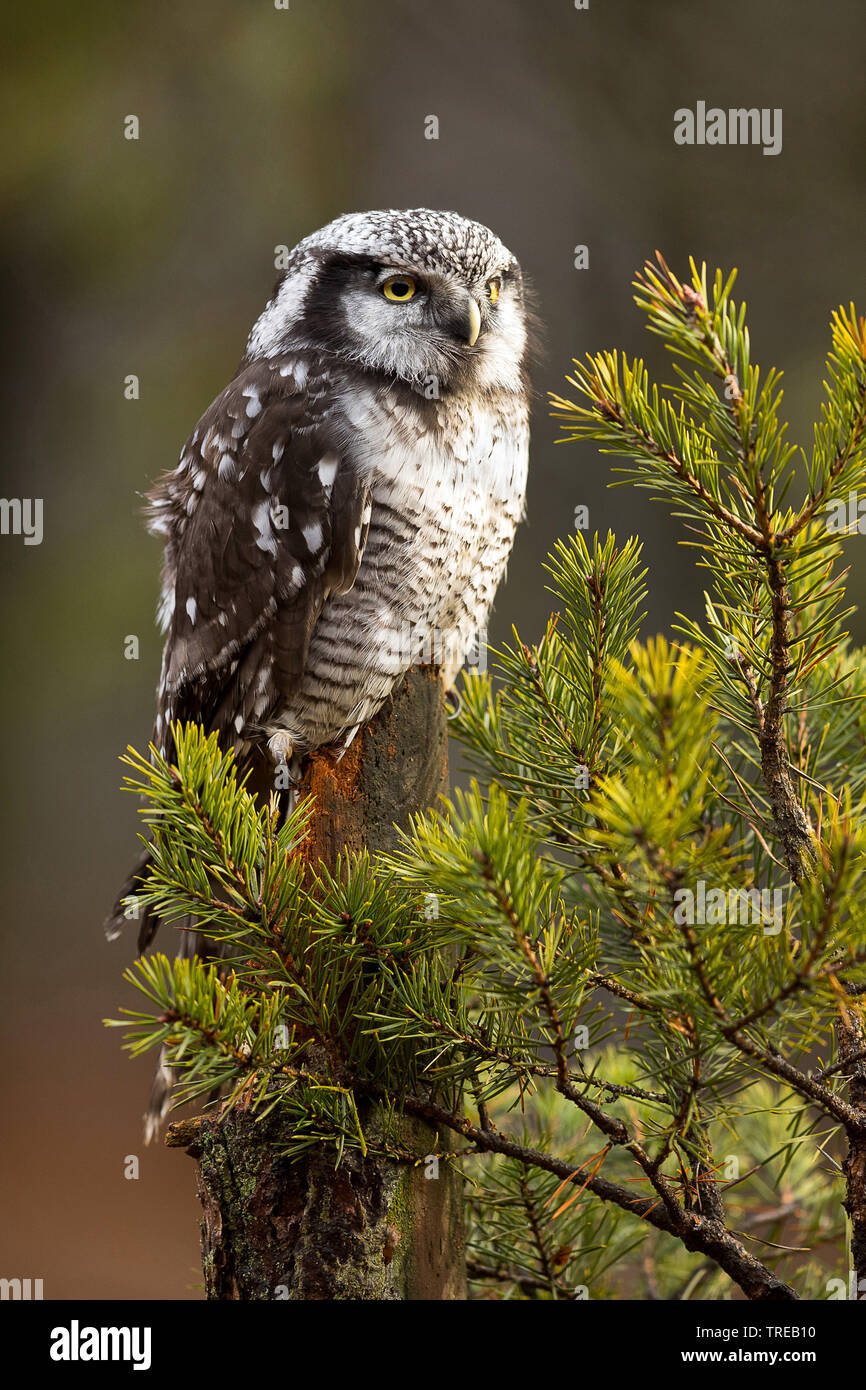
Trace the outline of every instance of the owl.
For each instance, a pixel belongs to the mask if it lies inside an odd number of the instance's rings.
[[[170,759],[172,721],[196,721],[234,750],[242,774],[254,761],[296,777],[304,756],[323,745],[343,750],[413,663],[434,660],[449,688],[486,621],[524,510],[528,460],[528,314],[519,262],[489,229],[453,213],[417,209],[346,214],[298,243],[250,337],[236,375],[205,412],[180,454],[178,466],[159,481],[149,499],[149,529],[165,541],[159,623],[165,635],[154,735],[155,746]],[[106,928],[114,938],[124,922],[122,902],[147,867],[146,854],[133,870]],[[140,921],[139,948],[149,945],[156,923],[149,915]]]

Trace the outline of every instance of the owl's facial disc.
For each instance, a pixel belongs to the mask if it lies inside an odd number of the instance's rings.
[[[377,373],[418,386],[433,377],[444,387],[468,382],[474,370],[474,359],[496,315],[483,286],[469,285],[456,271],[377,261],[371,257],[333,255],[327,258],[304,307],[303,330],[309,339]]]
[[[520,267],[511,254],[484,227],[442,214],[388,214],[344,218],[296,247],[296,259],[252,333],[248,345],[248,356],[271,356],[288,351],[324,351],[375,374],[427,390],[431,378],[444,390],[522,390],[526,329]],[[411,234],[415,217],[424,237]],[[409,229],[404,237],[397,234],[409,218]]]
[[[496,349],[496,340],[501,334],[501,312],[507,312],[507,304],[497,309],[500,291],[506,280],[506,272],[469,282],[451,270],[403,270],[387,265],[373,275],[373,300],[363,291],[369,287],[359,283],[345,301],[348,331],[364,339],[369,359],[381,364],[386,357],[389,365],[383,367],[411,383],[435,375],[444,386],[477,379],[483,373],[482,355]],[[506,301],[518,292],[513,285]]]
[[[458,343],[474,347],[482,330],[483,324],[482,312],[477,298],[461,284],[450,278],[431,276],[421,279],[411,273],[388,269],[376,276],[376,285],[388,303],[397,306],[404,306],[413,301],[426,305],[427,315],[433,327],[444,327],[451,331]],[[398,331],[403,327],[397,314],[392,318],[386,318],[384,326]]]

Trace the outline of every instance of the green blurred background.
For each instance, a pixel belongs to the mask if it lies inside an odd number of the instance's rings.
[[[133,942],[103,943],[99,923],[135,852],[136,805],[119,791],[118,753],[148,740],[160,653],[154,619],[160,547],[142,531],[140,493],[169,465],[203,409],[229,379],[275,279],[274,253],[346,210],[424,205],[452,209],[489,224],[516,253],[534,284],[547,343],[537,370],[528,524],[521,531],[490,637],[495,644],[516,621],[526,639],[538,636],[548,610],[540,562],[584,502],[593,528],[643,536],[652,592],[648,630],[667,629],[676,608],[699,612],[701,583],[666,511],[635,492],[605,490],[611,465],[588,446],[556,446],[544,393],[561,387],[572,355],[617,344],[659,360],[630,302],[631,274],[657,246],[681,273],[688,254],[741,271],[740,290],[750,302],[754,359],[786,367],[792,435],[805,438],[818,403],[831,308],[863,293],[866,9],[859,0],[732,0],[725,4],[592,0],[586,12],[566,0],[293,0],[287,12],[267,0],[181,0],[150,4],[91,1],[23,8],[6,25],[15,63],[3,86],[3,301],[6,319],[3,496],[43,497],[46,529],[41,547],[2,536],[4,757],[3,1119],[0,1276],[43,1278],[45,1297],[200,1297],[194,1167],[185,1155],[141,1146],[139,1119],[149,1084],[150,1061],[130,1064],[100,1020],[131,999],[120,978]],[[757,148],[676,147],[673,111],[702,99],[710,105],[783,108],[783,153],[770,159]],[[141,399],[124,400],[124,376],[139,375]],[[124,660],[123,637],[139,635],[140,660]],[[140,117],[140,140],[123,139],[124,116]],[[589,270],[574,270],[574,245],[589,246]],[[424,140],[424,118],[439,116],[440,140]],[[140,1179],[124,1179],[124,1158],[139,1155]],[[851,584],[857,599],[866,579],[864,563]]]

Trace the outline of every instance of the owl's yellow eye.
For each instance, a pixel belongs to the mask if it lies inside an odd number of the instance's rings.
[[[410,275],[394,275],[385,280],[382,286],[382,292],[389,301],[397,303],[407,302],[413,298],[416,292],[416,283]]]
[[[500,295],[501,285],[501,278],[495,277],[486,284],[487,294],[491,304],[496,304]]]

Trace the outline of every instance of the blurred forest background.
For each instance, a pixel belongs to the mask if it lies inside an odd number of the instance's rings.
[[[536,387],[528,524],[521,530],[490,638],[496,644],[516,621],[525,639],[538,638],[549,608],[541,562],[580,504],[589,505],[590,528],[641,534],[650,571],[650,631],[669,628],[675,609],[701,612],[701,579],[666,509],[629,490],[607,491],[611,463],[586,446],[557,449],[544,398],[585,350],[622,345],[666,370],[631,303],[630,277],[657,246],[681,275],[688,255],[740,270],[739,292],[749,300],[754,360],[785,367],[792,435],[805,441],[819,398],[830,310],[854,297],[864,309],[865,9],[861,0],[730,0],[724,6],[668,0],[593,0],[584,12],[566,0],[292,0],[287,12],[267,0],[89,1],[21,7],[5,21],[13,52],[2,90],[3,300],[5,323],[2,495],[44,498],[44,543],[3,536],[3,892],[3,1115],[0,1275],[43,1278],[45,1297],[200,1297],[194,1166],[183,1154],[142,1147],[139,1118],[150,1082],[150,1060],[130,1064],[100,1020],[132,997],[119,980],[134,941],[105,945],[99,924],[135,853],[138,816],[132,798],[120,794],[119,752],[148,741],[161,651],[154,622],[160,548],[141,526],[141,493],[175,458],[198,416],[233,373],[249,330],[275,282],[274,246],[292,243],[345,210],[423,205],[453,209],[490,225],[519,257],[535,288],[546,341]],[[775,159],[754,148],[676,147],[673,110],[696,104],[782,108],[784,145]],[[853,598],[863,601],[866,561],[853,541]],[[140,400],[124,399],[124,377],[140,376]],[[123,659],[126,635],[139,635],[140,660]],[[126,115],[140,117],[140,140],[123,139]],[[124,1157],[140,1156],[140,1179],[124,1179]],[[589,246],[589,269],[574,269],[575,245]],[[428,114],[440,118],[439,141],[423,138]]]

